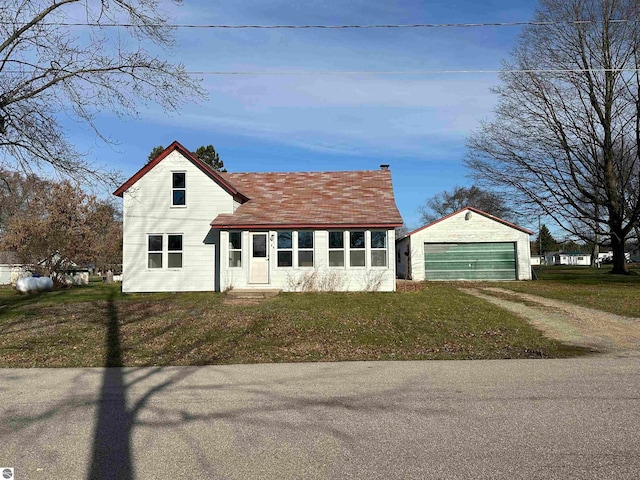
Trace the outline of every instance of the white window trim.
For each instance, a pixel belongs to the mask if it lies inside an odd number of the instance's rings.
[[[176,232],[172,232],[170,233],[150,233],[146,234],[146,255],[145,262],[146,271],[152,272],[169,271],[180,271],[185,269],[185,254],[184,233]],[[175,250],[169,250],[169,235],[178,235],[182,237],[182,250],[179,251]],[[162,239],[162,250],[156,251],[149,251],[149,236],[160,236]],[[169,253],[180,253],[182,256],[182,267],[169,267],[168,265]],[[160,253],[162,260],[162,266],[157,268],[151,268],[148,261],[150,253]]]
[[[297,244],[297,232],[292,230],[280,230],[276,231],[275,242],[275,249],[276,253],[275,258],[275,269],[291,269],[296,268],[296,257],[295,248]],[[281,233],[291,233],[291,248],[279,248],[278,243],[278,235]],[[281,252],[291,251],[292,257],[291,266],[280,266],[279,263],[279,255],[277,255]]]
[[[243,265],[243,254],[242,247],[244,243],[243,238],[243,231],[228,231],[228,243],[227,241],[228,248],[228,268],[233,269],[242,269]],[[239,235],[240,239],[240,248],[238,249],[231,248],[231,234],[233,233]],[[230,265],[231,259],[231,252],[240,252],[240,266],[234,266]]]
[[[164,239],[164,235],[160,233],[148,233],[145,238],[146,240],[146,250],[147,250],[145,258],[145,264],[146,270],[151,271],[161,271],[165,268],[164,255],[164,247],[165,243]],[[157,236],[161,237],[162,241],[162,246],[161,250],[149,250],[149,241],[151,236]],[[152,254],[158,254],[158,252],[161,256],[161,267],[149,267],[149,255]]]
[[[171,172],[170,182],[171,188],[171,208],[186,208],[187,204],[186,195],[187,186],[186,188],[186,170],[176,170]],[[180,173],[184,174],[185,178],[184,184],[184,188],[173,188],[173,178],[175,173]],[[184,191],[185,199],[185,203],[182,205],[178,205],[174,204],[174,191]]]
[[[352,230],[347,230],[347,237],[346,252],[347,257],[345,260],[345,266],[348,259],[348,269],[360,269],[364,270],[368,268],[368,256],[369,234],[368,230],[360,229],[356,229]],[[355,232],[364,232],[364,248],[351,248],[351,233]],[[365,255],[365,260],[364,265],[351,265],[351,251],[364,251]]]
[[[175,271],[184,270],[184,233],[168,233],[166,236],[167,260],[166,265],[167,265],[166,269],[168,270]],[[169,236],[181,236],[181,243],[182,249],[178,251],[179,250],[169,250]],[[181,267],[169,267],[169,253],[181,253]]]
[[[295,231],[295,255],[294,253],[295,259],[294,264],[296,268],[306,269],[315,268],[317,263],[316,258],[315,248],[316,242],[315,230],[302,230],[300,231]],[[310,232],[312,235],[312,241],[313,245],[312,248],[300,248],[299,246],[298,237],[300,232]],[[312,251],[313,265],[311,266],[299,266],[299,252],[307,252]]]
[[[329,230],[327,234],[327,264],[328,268],[333,269],[346,269],[349,260],[347,256],[348,248],[349,236],[348,232],[344,230],[340,231],[336,230]],[[332,248],[330,245],[330,233],[342,233],[343,243],[343,248]],[[343,252],[343,266],[332,266],[330,263],[330,252],[334,252],[336,251]]]
[[[369,230],[369,249],[368,256],[369,264],[370,268],[375,269],[385,269],[389,268],[389,240],[388,231],[384,230]],[[372,244],[372,237],[371,232],[383,232],[385,235],[385,248],[374,248]],[[385,266],[374,266],[372,260],[372,255],[374,251],[385,251]]]
[[[316,230],[303,229],[305,230],[281,230],[275,231],[275,260],[274,264],[276,269],[290,270],[291,269],[312,269],[317,267],[318,262],[316,244]],[[311,232],[313,239],[313,248],[299,248],[298,241],[298,236],[300,232]],[[291,232],[291,238],[292,244],[291,248],[278,248],[278,234]],[[313,266],[299,266],[299,252],[303,252],[305,251],[310,251],[313,255]],[[292,255],[292,266],[282,266],[278,265],[278,252],[290,251]]]

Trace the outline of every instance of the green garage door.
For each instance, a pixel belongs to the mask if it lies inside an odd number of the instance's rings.
[[[516,280],[515,243],[424,243],[425,265],[425,280]]]

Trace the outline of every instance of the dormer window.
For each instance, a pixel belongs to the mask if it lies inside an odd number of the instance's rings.
[[[172,206],[186,206],[186,172],[172,172]]]

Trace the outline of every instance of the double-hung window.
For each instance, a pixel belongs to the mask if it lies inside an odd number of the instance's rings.
[[[344,267],[345,263],[345,254],[344,231],[329,231],[329,267]]]
[[[183,264],[183,236],[180,234],[169,234],[168,237],[168,268],[182,268]]]
[[[163,264],[162,260],[163,254],[163,235],[148,235],[148,268],[151,269],[162,268]]]
[[[172,206],[186,206],[186,172],[172,172]]]
[[[229,267],[241,267],[242,245],[242,232],[229,232]]]
[[[147,238],[147,268],[152,269],[162,269],[164,265],[165,247],[166,244],[166,262],[167,268],[183,268],[183,234],[171,234],[167,235],[159,234],[150,234]]]
[[[371,238],[370,249],[371,257],[371,267],[387,267],[387,231],[370,231]]]
[[[349,231],[350,237],[350,241],[349,245],[350,251],[350,267],[364,267],[366,258],[365,249],[365,231]]]
[[[313,231],[301,231],[297,233],[297,242],[298,250],[297,254],[298,258],[298,267],[314,267],[314,235]]]
[[[293,267],[293,232],[289,231],[285,232],[277,232],[277,263],[278,267]]]

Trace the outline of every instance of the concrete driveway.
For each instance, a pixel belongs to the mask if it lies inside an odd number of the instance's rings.
[[[60,479],[361,479],[479,479],[637,479],[640,475],[640,359],[592,357],[566,360],[395,362],[371,362],[120,369],[0,369],[0,467],[14,467],[17,480]]]

